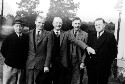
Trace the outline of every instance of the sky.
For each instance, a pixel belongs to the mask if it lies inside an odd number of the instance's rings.
[[[92,21],[94,21],[97,17],[101,17],[105,19],[108,22],[116,22],[118,18],[118,10],[117,12],[114,8],[118,0],[73,0],[76,2],[80,2],[80,6],[77,12],[77,16],[81,18],[82,20],[87,22]],[[17,7],[16,2],[18,2],[21,0],[4,0],[5,3],[3,4],[5,5],[4,8],[4,15],[5,15],[9,14],[7,13],[15,15],[17,10],[18,10],[18,5]],[[49,4],[50,0],[44,0],[44,4],[42,1],[43,0],[40,0],[40,3],[37,8],[38,12],[40,10],[44,11],[45,15],[50,5]],[[0,4],[1,2],[3,0],[0,0]],[[0,9],[1,11],[1,6]]]

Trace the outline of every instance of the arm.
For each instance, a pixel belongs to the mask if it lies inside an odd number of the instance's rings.
[[[1,54],[2,54],[4,58],[6,58],[8,45],[9,44],[8,41],[9,43],[8,38],[7,36],[3,41],[2,43],[1,50]]]
[[[71,43],[73,43],[77,45],[83,49],[86,49],[87,47],[87,46],[83,41],[79,40],[72,35],[71,35],[69,31],[65,33],[67,34],[66,35],[68,39]]]
[[[112,35],[112,36],[109,40],[109,47],[111,51],[110,50],[111,56],[109,57],[112,62],[117,56],[117,51],[118,53],[117,48],[117,43],[114,35]]]
[[[81,70],[82,69],[85,67],[84,61],[86,57],[86,52],[84,50],[84,54],[83,54],[80,66]],[[88,38],[88,34],[85,34],[85,38],[84,42],[87,43]]]
[[[47,54],[44,66],[44,70],[45,72],[48,68],[50,64],[51,57],[52,51],[52,36],[50,32],[48,32],[48,36],[47,49]]]
[[[91,53],[94,54],[95,54],[95,50],[87,45],[86,43],[76,38],[72,35],[71,35],[69,31],[65,33],[67,34],[66,35],[69,41],[77,45],[83,49],[84,51],[86,49],[89,55]]]

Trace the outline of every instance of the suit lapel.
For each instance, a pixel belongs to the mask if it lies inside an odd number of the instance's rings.
[[[83,32],[82,34],[82,30],[79,30],[78,35],[77,34],[76,38],[82,41],[83,38],[84,40],[84,36],[85,36]]]
[[[60,46],[61,46],[64,36],[64,32],[62,31],[60,31]]]
[[[35,29],[31,31],[30,34],[30,39],[33,44],[34,44],[34,39],[35,41],[34,34]]]
[[[36,53],[36,40],[35,35],[36,37],[35,33],[35,29],[33,29],[30,33],[30,39],[32,44],[33,44],[35,51]]]
[[[46,31],[44,30],[43,30],[41,35],[40,38],[39,43],[38,41],[37,45],[44,39],[46,35]]]
[[[103,44],[104,42],[105,44],[106,39],[107,35],[106,37],[106,32],[104,32],[97,40],[97,44],[99,45],[96,46],[98,50]]]

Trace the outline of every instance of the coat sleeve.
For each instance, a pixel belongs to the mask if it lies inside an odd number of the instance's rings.
[[[77,45],[83,49],[86,49],[87,48],[87,44],[84,42],[80,40],[79,40],[69,33],[71,32],[69,31],[67,32],[66,33],[67,37],[69,41]]]
[[[117,51],[118,53],[117,47],[117,43],[114,35],[113,34],[109,40],[108,45],[109,43],[109,49],[110,47],[109,51],[110,49],[110,56],[109,58],[112,62],[117,56]]]
[[[44,66],[47,67],[49,67],[51,59],[52,53],[52,37],[51,32],[48,32],[48,36],[47,47],[47,53],[45,62]]]
[[[83,64],[86,57],[86,53],[88,53],[84,51],[81,62],[82,62]],[[85,37],[85,38],[84,42],[87,43],[88,38],[88,34],[86,32]]]
[[[7,37],[5,37],[2,43],[1,50],[1,54],[2,54],[5,59],[7,55],[8,46],[9,42],[9,38]]]

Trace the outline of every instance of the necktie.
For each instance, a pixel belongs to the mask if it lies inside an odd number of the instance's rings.
[[[38,31],[37,36],[37,43],[39,41],[40,35],[40,31]]]
[[[19,38],[21,39],[21,34],[19,34]]]
[[[56,32],[56,36],[58,37],[59,36],[59,32]]]
[[[100,36],[100,33],[97,33],[97,40]]]
[[[76,30],[74,36],[76,37],[77,36],[77,32]]]

